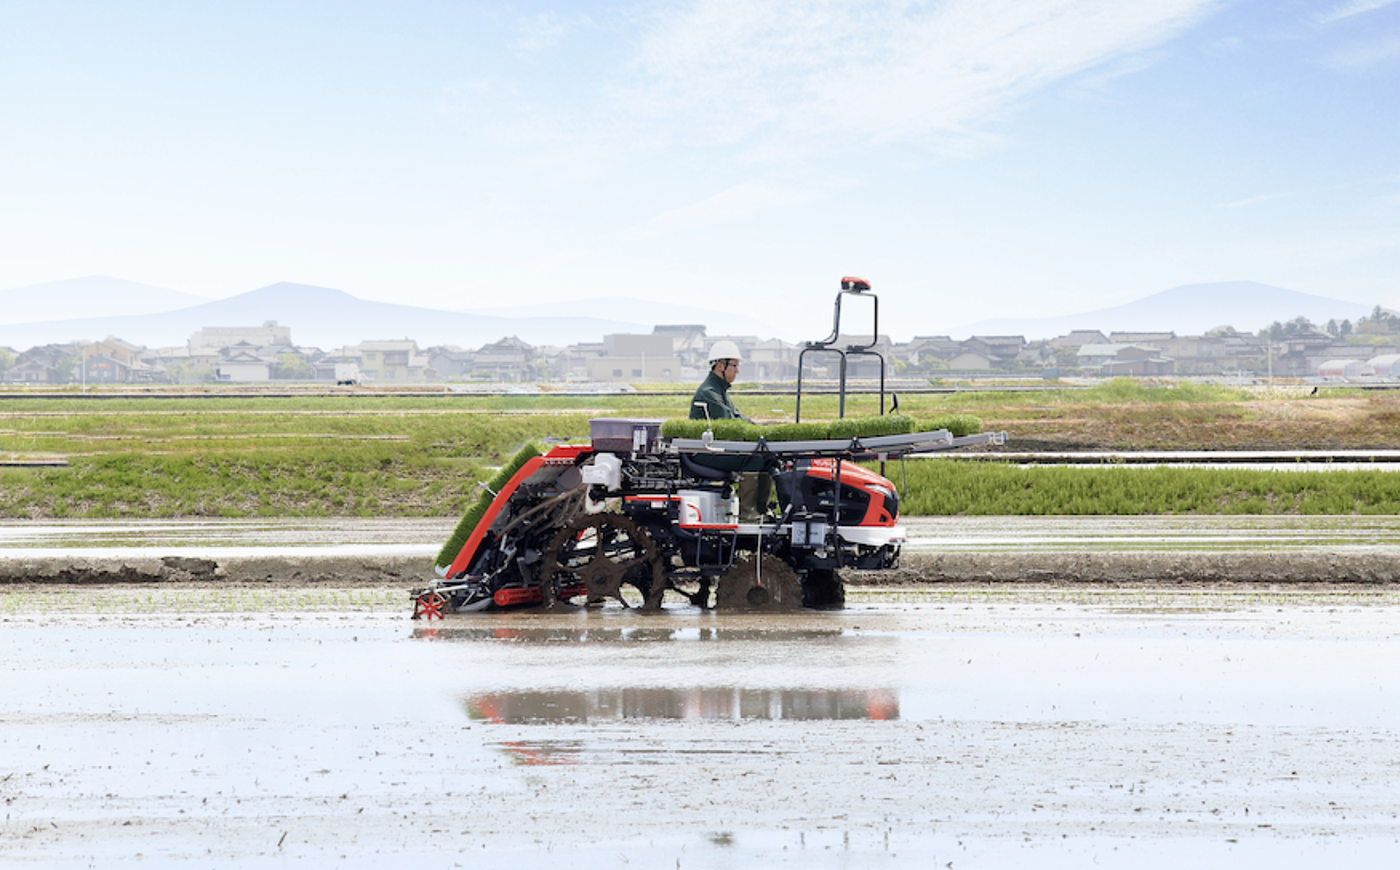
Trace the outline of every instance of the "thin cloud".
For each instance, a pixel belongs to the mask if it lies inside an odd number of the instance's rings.
[[[1287,193],[1260,195],[1233,202],[1220,204],[1216,207],[1232,209],[1249,206],[1264,202],[1287,198],[1293,196],[1293,194]]]
[[[1400,35],[1390,35],[1376,39],[1335,52],[1328,58],[1328,64],[1337,68],[1355,70],[1362,70],[1388,63],[1400,57]]]
[[[1073,85],[1073,93],[1084,95],[1097,95],[1107,92],[1113,82],[1120,78],[1138,73],[1148,69],[1164,57],[1166,52],[1155,51],[1146,51],[1105,65],[1093,71],[1080,76]]]
[[[1357,15],[1373,11],[1394,4],[1400,0],[1352,0],[1352,2],[1345,4],[1318,16],[1318,23],[1328,24]]]
[[[1400,175],[1382,175],[1365,177],[1320,187],[1289,192],[1259,195],[1232,202],[1217,204],[1217,208],[1234,208],[1245,207],[1259,203],[1288,198],[1313,198],[1318,196],[1340,192],[1361,190],[1370,191],[1379,185],[1400,185]]]
[[[957,0],[941,3],[907,0],[891,3],[800,0],[757,4],[744,0],[699,0],[682,12],[666,14],[642,37],[632,71],[636,81],[621,96],[637,115],[651,118],[664,138],[698,144],[761,144],[777,140],[790,148],[837,148],[891,141],[936,142],[966,136],[1024,96],[1076,73],[1162,44],[1218,6],[1217,0],[1171,0],[1150,4],[1123,3],[1119,0]]]
[[[750,181],[739,184],[711,197],[690,205],[661,213],[645,225],[624,231],[621,236],[624,241],[643,241],[655,239],[670,233],[747,220],[769,211],[804,206],[824,198],[825,194],[812,190],[780,186],[761,181]]]
[[[581,27],[593,27],[593,21],[586,15],[563,16],[547,11],[521,20],[518,26],[518,34],[512,45],[517,53],[528,55],[541,53],[555,47],[572,31]]]

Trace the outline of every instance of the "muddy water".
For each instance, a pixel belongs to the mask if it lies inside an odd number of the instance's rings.
[[[157,557],[172,554],[210,558],[281,553],[309,556],[373,555],[382,556],[410,555],[435,556],[455,526],[455,520],[345,519],[307,519],[150,520],[128,521],[0,521],[0,559],[8,555],[35,558],[76,558],[118,555],[129,558]]]
[[[915,517],[902,520],[909,530],[908,552],[981,552],[1004,553],[1045,552],[1215,552],[1344,551],[1365,548],[1372,551],[1400,554],[1400,517],[1388,516],[1205,516],[1077,517]]]
[[[13,607],[0,616],[0,795],[5,802],[0,854],[14,866],[387,866],[731,867],[1034,866],[1393,866],[1400,842],[1400,608],[1322,594],[1291,607],[1247,596],[1218,611],[1164,597],[1056,598],[1044,592],[1003,603],[862,604],[840,612],[760,617],[681,610],[653,616],[613,610],[564,616],[457,617],[423,626],[396,612],[137,613],[130,607],[99,616]]]
[[[1162,517],[905,517],[910,552],[936,550],[944,552],[1103,551],[1166,550],[1170,551],[1331,549],[1362,546],[1400,549],[1400,518],[1387,516],[1166,516]],[[159,557],[169,555],[211,558],[282,553],[299,556],[435,556],[455,525],[455,520],[429,519],[287,519],[180,520],[32,522],[0,521],[0,558]]]

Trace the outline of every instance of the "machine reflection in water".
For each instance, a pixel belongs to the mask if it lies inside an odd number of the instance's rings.
[[[810,629],[786,627],[750,628],[643,627],[609,628],[564,626],[540,628],[507,624],[498,626],[448,626],[428,628],[417,627],[412,630],[411,637],[422,640],[467,642],[572,643],[599,645],[665,642],[720,641],[770,641],[777,638],[787,641],[841,640],[847,638],[847,632],[839,627]]]
[[[898,693],[889,689],[746,689],[731,687],[691,688],[614,688],[610,689],[504,692],[474,695],[464,699],[467,712],[471,719],[506,724],[573,723],[635,719],[774,720],[894,720],[899,718]]]

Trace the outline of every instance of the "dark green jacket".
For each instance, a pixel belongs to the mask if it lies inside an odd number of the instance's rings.
[[[728,397],[729,383],[722,377],[711,371],[705,380],[698,388],[693,397],[689,415],[690,419],[706,420],[705,410],[694,405],[698,402],[704,402],[708,408],[710,420],[738,418],[748,422],[753,422],[742,415]]]

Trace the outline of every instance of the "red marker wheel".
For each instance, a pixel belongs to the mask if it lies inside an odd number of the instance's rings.
[[[446,598],[437,592],[427,592],[415,598],[415,606],[413,618],[430,620],[435,618],[440,620],[444,618],[444,608],[447,602]]]

